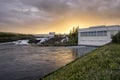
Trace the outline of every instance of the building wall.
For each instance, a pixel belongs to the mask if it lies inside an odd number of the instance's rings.
[[[101,36],[97,37],[80,37],[79,40],[78,41],[80,42],[78,42],[80,46],[81,45],[89,45],[100,46],[110,42],[111,40],[111,38],[107,36]],[[80,36],[80,34],[78,35]],[[108,34],[109,34],[109,33],[108,32]]]
[[[81,29],[77,32],[79,32],[78,37],[78,45],[88,45],[97,46],[101,46],[106,44],[110,42],[111,42],[112,39],[110,38],[114,35],[119,31],[120,31],[120,26],[111,26],[107,27],[103,26],[98,26],[100,27],[95,27],[83,29]],[[96,35],[93,34],[95,33],[88,33],[90,34],[88,35],[85,34],[89,34],[87,33],[84,34],[86,35],[82,35],[80,34],[85,32],[96,32]],[[106,33],[107,34],[102,33],[104,34],[101,34],[101,31],[105,31]]]

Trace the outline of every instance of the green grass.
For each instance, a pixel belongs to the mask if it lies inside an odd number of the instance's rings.
[[[97,49],[82,57],[65,66],[58,70],[48,75],[41,79],[39,80],[120,80],[120,44],[109,44],[104,46],[103,46]]]

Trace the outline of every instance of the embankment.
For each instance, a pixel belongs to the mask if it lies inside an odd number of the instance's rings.
[[[104,46],[103,46],[95,50],[80,58],[67,65],[56,71],[47,75],[41,79],[39,80],[120,80],[120,44],[109,44]]]

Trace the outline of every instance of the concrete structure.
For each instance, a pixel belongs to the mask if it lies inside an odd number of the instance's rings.
[[[55,36],[55,32],[49,32],[49,37],[54,37]]]
[[[34,35],[35,37],[42,38],[53,38],[55,36],[55,32],[49,32],[49,34],[38,34]]]
[[[120,25],[115,25],[111,26],[99,26],[82,29],[79,29],[78,32],[78,45],[84,45],[97,46],[101,46],[106,44],[110,42],[111,42],[112,38],[111,40],[111,37],[120,31]]]

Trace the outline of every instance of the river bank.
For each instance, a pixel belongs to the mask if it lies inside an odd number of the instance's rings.
[[[79,58],[71,63],[65,66],[54,72],[47,75],[41,79],[38,80],[120,80],[120,61],[119,63],[120,59],[120,44],[109,44],[104,46],[103,46],[87,54],[86,56]]]

